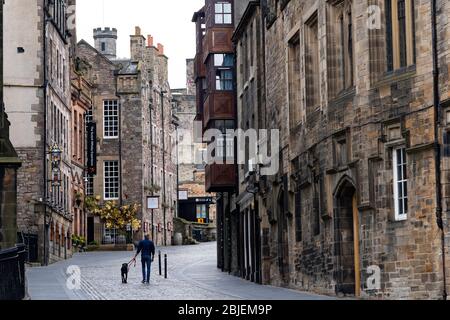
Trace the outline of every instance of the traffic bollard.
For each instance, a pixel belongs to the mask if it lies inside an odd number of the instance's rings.
[[[167,254],[165,254],[164,257],[164,278],[167,279]]]
[[[159,266],[159,274],[161,277],[162,273],[162,266],[161,255],[161,251],[158,252]]]

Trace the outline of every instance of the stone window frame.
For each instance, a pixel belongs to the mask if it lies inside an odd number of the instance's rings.
[[[85,161],[85,145],[84,132],[86,132],[86,126],[85,128],[84,123],[83,116],[84,118],[84,113],[79,113],[78,118],[78,133],[80,144],[79,143],[78,157],[78,161],[81,161],[83,164]]]
[[[338,170],[343,168],[347,168],[349,163],[351,162],[351,141],[350,128],[345,129],[338,132],[333,135],[333,167]],[[345,161],[339,161],[339,156],[343,151],[345,152]],[[342,144],[345,144],[344,149],[342,150],[339,149]]]
[[[321,220],[325,215],[326,211],[325,198],[324,173],[322,172],[312,172],[313,177],[312,192],[312,220],[311,224],[312,228],[312,234],[313,238],[319,236],[322,231]]]
[[[104,200],[108,201],[113,200],[119,200],[120,196],[120,165],[118,160],[105,160],[103,163],[103,196]]]
[[[353,0],[328,0],[326,9],[327,21],[326,25],[327,29],[327,57],[328,79],[328,94],[330,99],[338,97],[344,94],[348,91],[354,89],[355,85],[355,72],[356,68],[355,59],[355,46],[354,37],[355,33],[354,29]]]
[[[415,20],[415,9],[414,0],[385,0],[386,40],[387,71],[389,72],[415,65],[416,61]],[[404,5],[404,26],[399,21],[400,17],[399,6],[402,2]]]
[[[73,120],[73,132],[77,133],[73,135],[72,156],[73,161],[74,160],[78,160],[79,143],[78,138],[79,140],[78,130],[79,132],[78,125],[78,113],[74,108],[72,118],[73,116],[72,122]]]
[[[120,104],[117,99],[107,99],[103,101],[103,139],[119,139],[119,126],[120,128],[119,122]],[[106,115],[106,107],[114,108],[111,110],[107,111],[113,113]]]
[[[407,153],[409,144],[409,140],[407,135],[405,131],[404,124],[401,118],[396,118],[388,121],[383,125],[383,132],[382,141],[384,142],[386,150],[386,157],[388,160],[388,164],[390,165],[389,174],[391,178],[391,185],[392,189],[389,198],[392,204],[389,213],[389,220],[395,222],[399,222],[404,221],[408,218],[404,216],[399,219],[397,210],[396,209],[397,204],[396,203],[397,200],[395,194],[395,166],[394,151],[400,148],[404,148],[406,153],[406,165],[408,161]]]
[[[278,10],[279,0],[267,0],[266,7],[265,6],[265,11],[266,29],[270,29],[277,19]]]
[[[320,89],[321,91],[320,82],[320,50],[319,27],[320,29],[319,20],[319,9],[313,6],[313,10],[304,21],[303,32],[303,56],[304,76],[305,78],[304,85],[306,119],[309,113],[310,114],[320,110],[321,102]],[[309,61],[309,55],[313,56],[318,61]],[[310,70],[306,66],[312,66]]]
[[[302,47],[301,38],[302,32],[300,31],[300,27],[298,24],[290,33],[286,41],[287,50],[286,54],[287,64],[286,62],[287,76],[287,92],[289,108],[290,128],[293,129],[299,126],[304,122],[305,114],[302,101],[302,60]],[[295,66],[293,59],[294,54],[297,61],[298,66]]]
[[[406,147],[405,145],[401,145],[392,147],[392,161],[393,183],[393,189],[394,211],[394,221],[402,221],[407,220],[409,211],[408,210],[408,176],[407,171],[408,163]],[[399,177],[398,172],[399,166],[402,167],[402,177]],[[401,193],[398,188],[398,184],[402,184],[402,189]],[[400,209],[399,202],[402,199],[402,204],[403,210]],[[400,160],[399,157],[399,150],[400,152]]]
[[[295,236],[296,242],[302,242],[303,240],[303,232],[302,227],[303,229],[302,218],[302,195],[302,188],[299,186],[297,186],[296,191],[294,196],[295,208],[294,212],[295,220]]]

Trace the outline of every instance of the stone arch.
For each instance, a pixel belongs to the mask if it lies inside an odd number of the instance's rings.
[[[340,196],[343,191],[344,191],[346,187],[350,186],[354,188],[356,191],[356,185],[351,177],[347,175],[343,175],[345,176],[342,176],[336,185],[333,192],[333,196],[336,198]]]
[[[357,193],[357,189],[352,179],[348,176],[344,175],[337,184],[333,193],[334,197],[334,250],[336,265],[335,271],[336,289],[336,294],[355,295],[359,295],[360,280],[359,269],[359,254],[357,251],[359,238],[358,231],[355,226],[358,220],[357,205],[356,197]]]

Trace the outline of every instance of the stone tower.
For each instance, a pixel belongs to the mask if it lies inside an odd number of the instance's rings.
[[[112,28],[106,27],[105,29],[99,28],[94,29],[93,34],[94,32],[95,48],[104,55],[111,60],[116,59],[116,54],[117,32],[117,28]]]

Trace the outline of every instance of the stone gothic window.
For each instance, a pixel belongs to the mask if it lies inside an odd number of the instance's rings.
[[[415,64],[416,57],[415,48],[414,6],[414,0],[385,0],[386,30],[387,71],[391,71],[406,67]]]
[[[306,113],[307,115],[315,111],[319,108],[320,100],[320,78],[319,71],[320,73],[319,62],[319,46],[318,23],[318,15],[316,11],[306,23],[305,30],[305,65],[306,87]]]
[[[299,187],[295,195],[295,227],[296,241],[301,243],[302,239],[302,205],[301,201],[302,201],[301,193],[301,189]]]
[[[289,108],[290,116],[291,128],[295,128],[302,120],[301,107],[301,91],[300,80],[301,76],[300,69],[301,64],[300,41],[299,32],[289,41],[288,58],[288,78],[289,100]]]
[[[328,47],[327,52],[328,56],[329,90],[329,94],[330,98],[334,98],[343,91],[354,87],[354,48],[353,39],[354,35],[353,26],[352,1],[346,0],[330,1],[327,13],[327,37]]]

